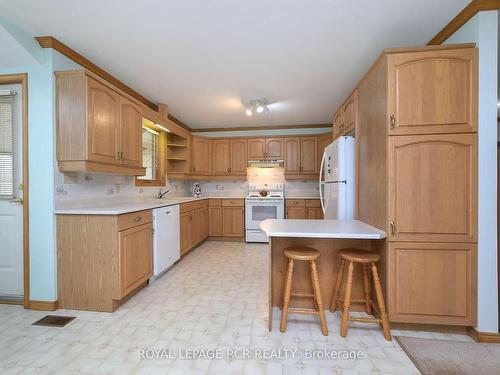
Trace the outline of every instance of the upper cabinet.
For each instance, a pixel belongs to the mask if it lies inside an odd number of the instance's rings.
[[[318,173],[318,153],[317,144],[318,136],[304,136],[302,137],[287,137],[283,138],[284,150],[284,174],[290,178],[301,178],[302,175],[314,175]]]
[[[141,108],[128,98],[83,71],[56,72],[56,106],[57,128],[57,155],[59,170],[64,171],[83,171],[137,175],[144,175],[145,170],[142,166],[141,136],[142,132],[142,113]]]
[[[280,137],[275,137],[273,138],[248,138],[248,160],[273,159],[283,159],[283,139]]]
[[[231,156],[230,169],[230,174],[237,174],[246,175],[247,171],[247,139],[243,138],[235,138],[230,141]]]
[[[212,141],[212,174],[226,174],[230,173],[230,140],[226,139],[216,139]]]
[[[355,129],[357,121],[358,106],[357,101],[357,90],[356,89],[346,101],[341,108],[342,118],[340,130],[341,135],[345,135],[349,133]]]
[[[192,136],[192,165],[191,172],[197,174],[210,174],[211,168],[211,140],[207,138]]]
[[[342,108],[339,108],[335,113],[333,117],[333,139],[337,139],[341,134],[342,118]]]
[[[390,135],[403,134],[460,133],[477,131],[477,67],[476,48],[462,48],[460,49],[448,49],[431,52],[420,52],[393,54],[388,55],[388,82],[389,86],[388,105],[389,112],[388,121],[388,131]]]

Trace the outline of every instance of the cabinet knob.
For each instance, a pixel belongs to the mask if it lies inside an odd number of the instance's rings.
[[[142,217],[137,217],[133,220],[137,222],[142,220]]]
[[[390,223],[390,227],[391,235],[394,236],[396,231],[396,227],[395,222],[391,220]]]

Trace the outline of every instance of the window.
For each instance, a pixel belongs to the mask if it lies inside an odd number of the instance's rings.
[[[158,179],[158,149],[159,133],[153,130],[143,126],[142,139],[142,151],[143,165],[146,169],[146,174],[138,178],[148,180],[154,180]]]
[[[0,95],[0,198],[14,198],[14,164],[13,141],[13,130],[14,124],[13,103],[14,95]]]

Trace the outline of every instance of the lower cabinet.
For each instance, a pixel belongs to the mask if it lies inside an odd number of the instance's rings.
[[[149,223],[118,232],[119,241],[120,285],[120,297],[124,297],[137,288],[142,283],[146,281],[152,274],[152,225]]]
[[[285,199],[285,219],[323,219],[323,214],[320,203],[319,199]]]
[[[144,286],[153,273],[152,218],[152,210],[145,210],[121,215],[57,215],[57,219],[58,301],[60,308],[67,309],[111,312],[118,308],[128,296]]]
[[[223,214],[223,220],[222,233],[223,237],[244,237],[244,207],[223,207],[222,216]]]
[[[222,207],[220,206],[218,207],[209,207],[209,236],[215,237],[219,237],[222,236]]]
[[[205,198],[204,200],[189,202],[180,205],[180,252],[181,256],[207,238],[209,230],[209,217],[208,202]]]
[[[209,200],[209,236],[216,237],[243,238],[245,230],[245,219],[244,214],[245,210],[244,205],[244,199],[238,198],[213,198]]]
[[[477,268],[477,245],[466,243],[424,243],[402,242],[388,242],[388,258],[389,276],[387,288],[389,315],[390,321],[400,322],[474,326],[476,322]]]

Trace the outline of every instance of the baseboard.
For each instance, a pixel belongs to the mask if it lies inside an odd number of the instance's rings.
[[[500,342],[500,333],[480,332],[475,329],[476,328],[470,327],[469,328],[469,336],[477,342],[486,343],[494,343],[499,344]]]
[[[225,237],[215,236],[211,236],[206,239],[209,241],[230,242],[245,242],[245,237]]]
[[[54,311],[58,309],[58,301],[44,301],[30,300],[28,305],[28,309],[34,310],[47,311]]]
[[[391,329],[398,330],[404,330],[421,331],[428,332],[445,333],[450,334],[469,335],[469,328],[471,327],[463,326],[445,325],[437,324],[411,323],[390,322]]]

